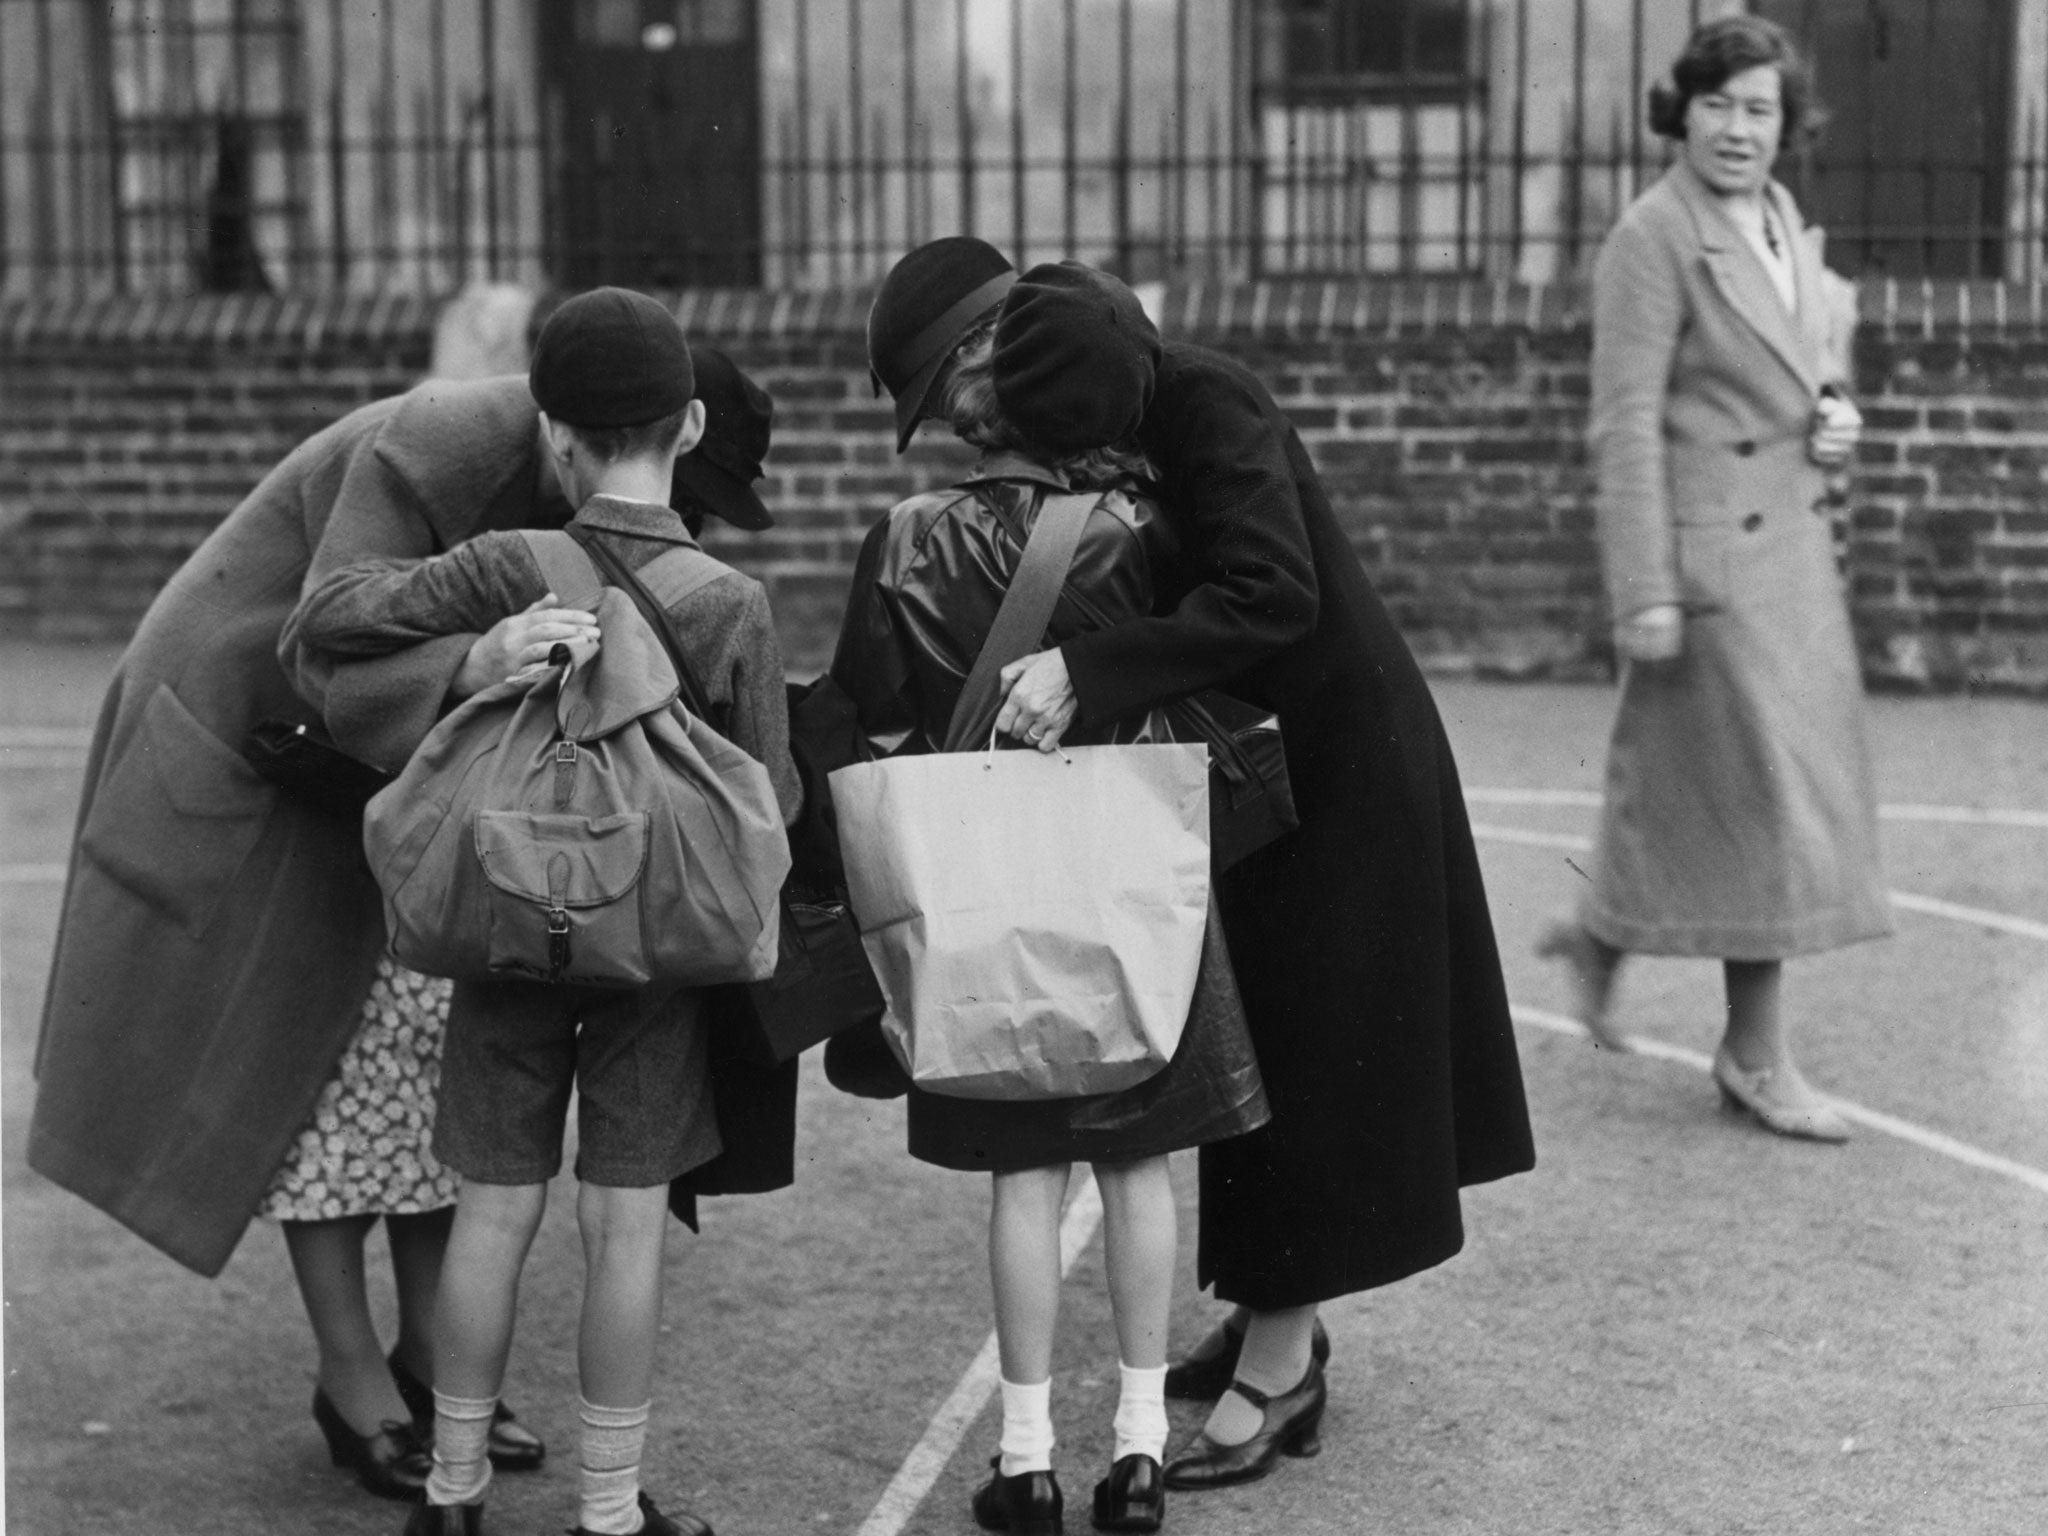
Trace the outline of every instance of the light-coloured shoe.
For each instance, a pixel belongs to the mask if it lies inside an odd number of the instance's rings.
[[[1608,1013],[1618,961],[1610,961],[1591,934],[1576,921],[1554,922],[1538,940],[1535,950],[1537,957],[1564,962],[1576,1000],[1575,1016],[1598,1048],[1624,1054],[1632,1052],[1630,1041],[1613,1026]]]
[[[1833,1143],[1847,1142],[1852,1134],[1847,1119],[1792,1071],[1784,1072],[1769,1068],[1753,1071],[1742,1068],[1724,1046],[1716,1051],[1712,1071],[1726,1105],[1747,1111],[1769,1130],[1783,1136]]]

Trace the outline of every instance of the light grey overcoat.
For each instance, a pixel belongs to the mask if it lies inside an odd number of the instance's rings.
[[[1597,519],[1607,588],[1617,618],[1674,601],[1685,609],[1684,652],[1676,662],[1627,665],[1607,764],[1603,814],[1582,921],[1601,940],[1630,952],[1772,961],[1886,934],[1891,926],[1879,866],[1860,677],[1833,550],[1825,474],[1807,458],[1807,438],[1821,387],[1846,384],[1848,325],[1836,320],[1838,287],[1788,193],[1774,182],[1768,191],[1794,253],[1797,311],[1788,311],[1762,261],[1706,184],[1682,160],[1628,209],[1603,246],[1594,274],[1592,445],[1598,479]]]

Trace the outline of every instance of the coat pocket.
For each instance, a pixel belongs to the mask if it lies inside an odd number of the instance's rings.
[[[1681,604],[1688,613],[1714,613],[1727,608],[1731,592],[1732,526],[1724,521],[1705,523],[1680,523],[1676,525],[1677,558]]]
[[[81,850],[111,878],[196,938],[209,927],[268,821],[277,793],[241,756],[214,736],[179,700],[167,685],[160,684],[144,706],[137,730],[98,787],[80,834]]]

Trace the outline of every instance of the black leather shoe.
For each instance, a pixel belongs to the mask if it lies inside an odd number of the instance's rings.
[[[450,1505],[421,1504],[412,1511],[403,1529],[402,1536],[482,1536],[483,1531],[481,1502]]]
[[[1094,1490],[1092,1523],[1097,1530],[1121,1532],[1159,1532],[1164,1512],[1164,1490],[1160,1463],[1150,1455],[1132,1454],[1115,1460],[1109,1476],[1098,1482]]]
[[[421,1501],[431,1466],[430,1453],[409,1422],[385,1421],[374,1435],[362,1436],[353,1429],[321,1387],[316,1387],[311,1411],[326,1441],[334,1466],[352,1469],[363,1488],[376,1496],[403,1501]]]
[[[1015,1536],[1059,1536],[1063,1529],[1063,1499],[1055,1474],[1050,1471],[1033,1471],[1006,1477],[1000,1472],[1000,1455],[990,1461],[995,1475],[973,1495],[971,1507],[975,1520],[983,1529]]]
[[[1169,1489],[1198,1490],[1257,1480],[1269,1474],[1282,1455],[1308,1458],[1320,1453],[1319,1429],[1327,1401],[1327,1388],[1321,1363],[1313,1360],[1301,1382],[1286,1394],[1270,1395],[1236,1381],[1229,1388],[1265,1415],[1261,1428],[1249,1441],[1233,1446],[1220,1445],[1203,1434],[1164,1467],[1164,1483]]]
[[[1232,1317],[1217,1326],[1225,1341],[1219,1352],[1202,1358],[1189,1358],[1170,1367],[1165,1378],[1164,1393],[1169,1399],[1210,1401],[1216,1399],[1232,1385],[1244,1340],[1243,1331],[1232,1326]],[[1321,1320],[1317,1318],[1312,1327],[1311,1354],[1314,1362],[1326,1364],[1331,1354],[1331,1342]]]
[[[487,1441],[487,1456],[494,1469],[511,1472],[539,1469],[545,1457],[545,1444],[514,1417],[514,1413],[501,1402],[497,1405]],[[424,1444],[431,1445],[435,1412],[432,1389],[402,1363],[395,1352],[386,1360],[402,1401],[413,1418],[415,1430]]]
[[[714,1536],[713,1527],[687,1511],[672,1517],[661,1512],[643,1490],[639,1495],[639,1504],[644,1523],[639,1536]],[[580,1525],[569,1532],[569,1536],[595,1536]]]

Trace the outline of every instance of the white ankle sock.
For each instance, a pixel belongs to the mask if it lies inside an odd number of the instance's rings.
[[[436,1390],[433,1464],[426,1490],[427,1502],[438,1506],[480,1502],[492,1477],[487,1454],[488,1435],[497,1403],[496,1398],[474,1399],[456,1398]]]
[[[1164,1401],[1165,1365],[1154,1368],[1134,1368],[1119,1362],[1120,1395],[1113,1423],[1115,1439],[1112,1461],[1119,1460],[1128,1455],[1141,1454],[1161,1460],[1170,1431]]]
[[[642,1529],[645,1520],[639,1506],[639,1475],[652,1403],[633,1408],[616,1408],[594,1404],[579,1397],[580,1433],[580,1528],[607,1536],[627,1536]]]
[[[1050,1471],[1054,1434],[1050,1413],[1050,1379],[1036,1384],[1019,1384],[1001,1380],[1002,1422],[1000,1472],[1006,1477],[1032,1471]]]

